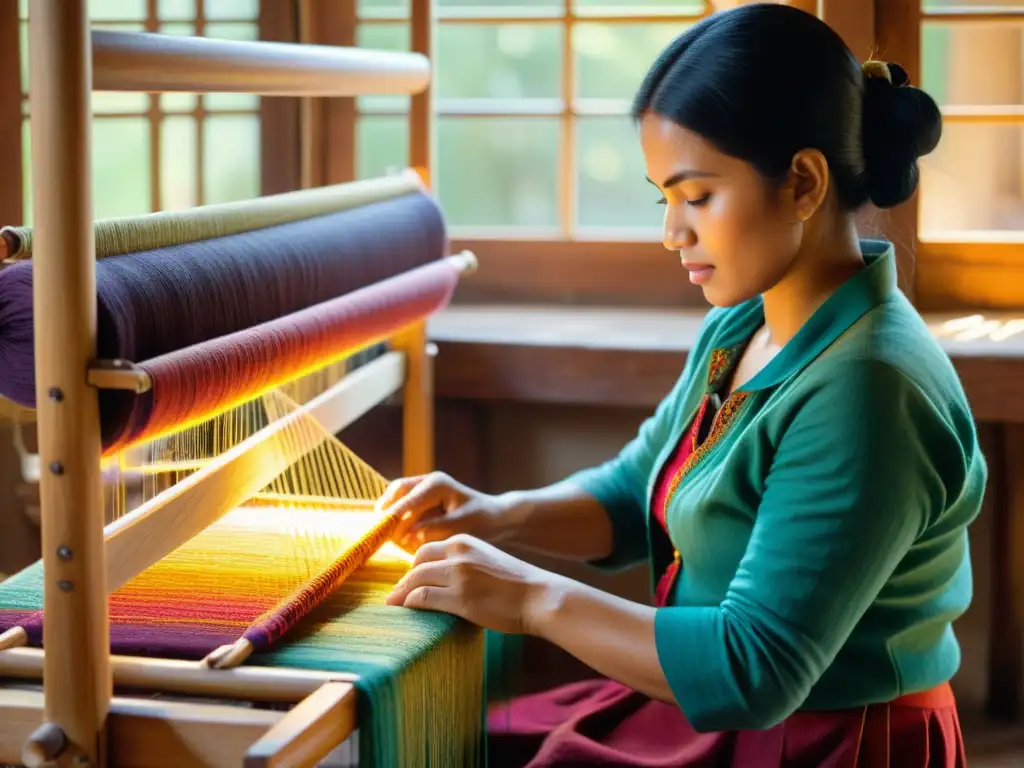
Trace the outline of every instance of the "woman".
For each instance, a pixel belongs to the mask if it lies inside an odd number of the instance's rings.
[[[403,541],[418,548],[414,566],[388,599],[394,605],[451,612],[495,631],[533,634],[558,645],[608,678],[517,700],[491,717],[492,753],[499,764],[677,766],[960,766],[965,760],[955,703],[948,684],[961,658],[951,624],[968,606],[972,589],[966,528],[979,512],[987,473],[967,403],[951,364],[898,288],[892,246],[858,239],[854,216],[867,203],[890,208],[910,198],[918,182],[917,158],[935,149],[942,131],[939,110],[925,93],[908,85],[902,68],[873,61],[862,68],[834,31],[809,14],[771,3],[711,15],[678,38],[660,55],[637,93],[634,109],[649,178],[663,196],[665,244],[713,306],[674,390],[616,458],[549,488],[487,496],[440,475],[402,480],[390,488],[382,505],[406,513]],[[648,558],[656,576],[653,606],[632,603],[522,562],[497,548],[508,543],[616,569]]]

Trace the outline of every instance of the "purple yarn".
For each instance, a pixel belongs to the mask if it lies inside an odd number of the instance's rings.
[[[98,357],[142,361],[289,314],[377,282],[443,257],[447,246],[445,223],[435,200],[418,192],[316,218],[209,240],[101,259],[96,266],[98,317]],[[29,408],[35,405],[34,356],[32,318],[32,262],[22,262],[0,271],[0,395]],[[119,433],[131,410],[134,394],[103,390],[100,401],[105,445]]]
[[[34,407],[35,402],[34,339],[32,308],[33,300],[33,289],[31,265],[25,261],[0,270],[0,394],[24,407]]]

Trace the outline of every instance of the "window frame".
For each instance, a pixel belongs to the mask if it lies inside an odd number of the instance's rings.
[[[928,234],[920,230],[915,204],[913,228],[916,251],[915,284],[916,305],[925,311],[969,310],[973,309],[1014,310],[1024,308],[1024,232],[1017,230],[984,230]],[[965,6],[942,11],[924,11],[919,0],[905,8],[888,10],[893,15],[888,28],[892,46],[904,45],[916,62],[920,62],[922,32],[926,23],[1003,23],[1024,25],[1024,8],[1006,9]],[[942,108],[945,124],[1007,124],[1024,125],[1024,105],[953,105]],[[884,0],[877,0],[880,8],[886,7]]]
[[[467,231],[461,228],[452,229],[452,248],[469,248],[480,255],[480,271],[458,289],[457,301],[480,303],[541,303],[606,304],[676,307],[705,305],[699,292],[680,284],[676,262],[653,237],[648,240],[626,232],[572,231],[574,164],[573,117],[591,112],[576,108],[572,92],[575,74],[571,43],[572,25],[579,22],[652,23],[695,18],[687,14],[664,14],[625,19],[615,15],[574,14],[565,0],[562,13],[527,17],[509,14],[472,15],[452,9],[438,23],[534,22],[563,24],[564,37],[561,110],[544,111],[562,118],[559,223],[558,233],[514,229]],[[867,211],[863,233],[888,237],[896,243],[902,287],[921,309],[930,311],[962,309],[1015,309],[1024,306],[1024,260],[1019,255],[1024,239],[1020,233],[965,232],[941,241],[921,237],[918,194],[905,204],[886,212]],[[920,82],[922,28],[925,21],[966,22],[1024,22],[1024,11],[997,11],[962,8],[940,12],[923,12],[920,2],[896,3],[879,0],[789,0],[792,4],[810,8],[840,33],[861,60],[871,55],[904,63],[913,82]],[[942,109],[946,122],[1024,122],[1024,107],[1011,105],[987,107],[954,105]],[[352,23],[409,23],[409,17],[372,14],[354,19]],[[433,110],[434,117],[472,115],[474,111],[440,104]],[[433,131],[411,125],[411,143],[419,133]],[[380,112],[359,109],[355,118]],[[714,3],[706,0],[705,14]],[[419,0],[412,0],[413,16]]]
[[[145,110],[97,113],[94,118],[105,120],[142,118],[148,121],[150,177],[149,188],[150,210],[161,208],[161,118],[183,116],[195,119],[196,140],[195,199],[202,200],[205,186],[203,161],[204,123],[207,118],[228,115],[255,116],[260,122],[261,183],[260,194],[287,191],[296,187],[294,163],[285,147],[295,146],[297,116],[293,119],[296,99],[260,99],[254,107],[241,109],[211,108],[204,104],[202,95],[197,96],[195,108],[188,110],[161,110],[159,95],[147,94]],[[0,225],[21,225],[26,207],[23,188],[23,122],[26,118],[21,78],[21,17],[18,0],[0,1],[0,85],[4,86],[0,92],[0,161],[7,172],[6,184],[0,185]],[[95,24],[140,26],[147,32],[158,31],[160,24],[195,24],[197,34],[202,34],[207,25],[250,24],[258,28],[258,39],[288,41],[295,39],[294,0],[260,0],[256,18],[206,18],[202,0],[197,0],[196,15],[193,19],[159,20],[157,0],[147,0],[145,19],[92,20]]]

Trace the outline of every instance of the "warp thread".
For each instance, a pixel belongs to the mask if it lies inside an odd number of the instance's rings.
[[[359,568],[363,566],[380,547],[389,540],[397,527],[401,516],[389,512],[369,532],[353,543],[330,565],[274,607],[256,619],[244,633],[243,638],[251,643],[256,651],[266,651],[323,601]]]
[[[249,658],[249,664],[357,674],[359,694],[360,763],[371,768],[474,765],[479,756],[485,695],[483,632],[450,615],[388,606],[384,599],[407,566],[383,558],[364,564],[292,629],[282,642]],[[233,642],[250,622],[353,541],[353,529],[345,527],[345,515],[327,511],[249,507],[235,511],[109,596],[112,654],[200,660],[224,644]],[[0,630],[23,624],[30,632],[30,645],[43,646],[42,623],[30,621],[42,607],[43,573],[39,562],[0,584]]]

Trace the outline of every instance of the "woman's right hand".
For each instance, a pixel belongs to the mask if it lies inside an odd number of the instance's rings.
[[[424,475],[400,479],[389,486],[377,504],[378,510],[389,513],[397,512],[402,518],[392,538],[395,543],[408,551],[413,551],[426,542],[443,540],[457,533],[464,533],[492,543],[500,539],[508,532],[511,504],[509,497],[485,494],[465,486],[440,471]]]

